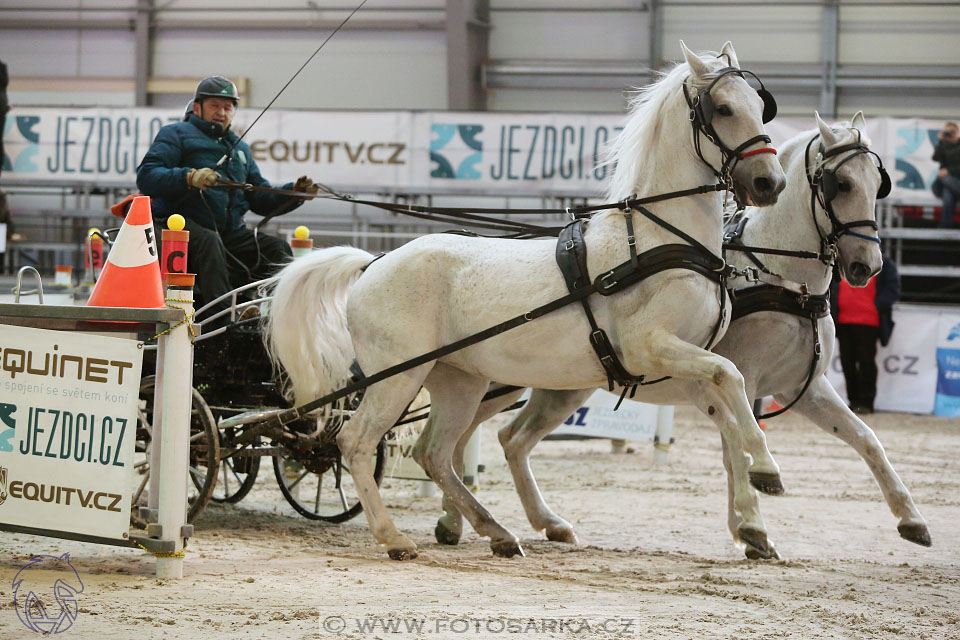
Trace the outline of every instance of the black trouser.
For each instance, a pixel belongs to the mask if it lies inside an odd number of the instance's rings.
[[[879,332],[879,327],[854,324],[836,324],[836,331],[842,367],[847,389],[847,395],[851,405],[873,410],[876,393],[876,385],[878,370],[875,362]]]
[[[184,229],[190,232],[187,268],[188,272],[196,274],[195,307],[198,308],[237,287],[271,276],[292,258],[292,251],[289,245],[281,239],[260,232],[255,237],[253,231],[245,227],[220,234],[187,219]],[[157,238],[163,237],[158,229]]]

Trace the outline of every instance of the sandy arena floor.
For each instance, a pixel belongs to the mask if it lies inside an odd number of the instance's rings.
[[[76,622],[62,637],[111,639],[184,638],[604,638],[937,639],[960,638],[960,420],[881,413],[869,419],[930,526],[934,546],[928,549],[903,541],[866,466],[851,449],[795,416],[774,419],[767,430],[771,449],[781,466],[787,495],[760,500],[766,523],[783,561],[746,561],[725,530],[726,488],[715,430],[692,409],[678,409],[670,464],[653,466],[651,445],[636,445],[637,453],[613,455],[607,441],[542,443],[533,462],[548,502],[578,528],[580,547],[547,542],[527,526],[491,425],[485,426],[480,499],[522,539],[527,558],[494,559],[487,543],[468,530],[459,547],[441,547],[432,540],[440,499],[417,497],[416,483],[388,480],[383,493],[397,524],[422,548],[420,558],[403,564],[391,561],[375,547],[363,516],[340,526],[320,525],[297,516],[281,497],[268,464],[262,468],[256,490],[238,505],[211,505],[199,518],[181,581],[157,581],[152,558],[141,552],[8,533],[0,536],[0,638],[34,637],[18,620],[12,606],[11,580],[32,554],[70,553],[85,585]],[[398,619],[403,634],[357,626],[379,624],[378,618]],[[424,622],[422,631],[407,633],[404,625]]]

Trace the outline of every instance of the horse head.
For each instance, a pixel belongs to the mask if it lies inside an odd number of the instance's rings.
[[[694,145],[697,153],[719,178],[731,180],[741,202],[751,201],[758,206],[774,205],[786,184],[785,175],[763,126],[777,114],[776,102],[756,75],[740,67],[736,53],[731,43],[727,42],[715,57],[703,57],[691,51],[680,41],[689,74],[683,85],[683,94],[689,108],[689,117],[694,129]],[[748,79],[758,83],[758,88],[749,85]]]
[[[870,149],[870,139],[865,135],[866,125],[862,112],[857,112],[850,122],[834,127],[828,125],[816,114],[820,145],[814,141],[807,150],[808,178],[814,191],[816,224],[826,244],[836,246],[841,273],[851,285],[859,287],[866,286],[870,279],[879,272],[882,266],[882,255],[877,229],[875,207],[877,199],[885,197],[890,191],[890,180],[878,155]]]

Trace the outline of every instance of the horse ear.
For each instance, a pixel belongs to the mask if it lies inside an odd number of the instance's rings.
[[[727,57],[729,62],[730,66],[736,67],[740,67],[738,59],[736,53],[732,44],[729,40],[723,46],[721,50],[721,57]]]
[[[866,129],[866,124],[864,116],[862,111],[858,111],[851,120],[851,126],[856,129],[862,133],[864,133]]]
[[[827,148],[834,146],[837,142],[837,135],[821,118],[818,112],[815,111],[815,116],[816,120],[824,147]]]
[[[710,68],[700,57],[689,49],[681,39],[680,44],[685,60],[694,76],[702,78],[703,77],[710,73]]]

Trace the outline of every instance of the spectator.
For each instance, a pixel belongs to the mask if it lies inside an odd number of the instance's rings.
[[[0,174],[2,174],[3,162],[5,158],[3,142],[3,134],[5,127],[6,115],[10,108],[7,93],[8,82],[9,80],[7,66],[0,60]]]
[[[940,166],[937,176],[932,186],[933,194],[942,199],[942,210],[939,227],[948,228],[953,226],[957,200],[960,195],[960,128],[956,122],[947,122],[944,127],[938,134],[938,142],[933,153],[933,160],[939,162]]]
[[[834,316],[837,340],[850,408],[857,413],[867,414],[873,412],[878,371],[875,360],[878,340],[883,347],[888,344],[893,331],[892,306],[900,297],[901,286],[899,274],[895,263],[885,256],[881,271],[863,288],[855,288],[837,277],[831,287],[831,311]]]
[[[215,76],[202,80],[197,87],[190,110],[183,121],[165,126],[160,130],[138,168],[137,183],[140,192],[152,197],[152,209],[156,222],[161,223],[172,214],[179,213],[186,219],[186,230],[191,231],[188,269],[197,275],[198,305],[209,302],[238,286],[269,276],[291,256],[291,250],[284,240],[264,234],[256,234],[244,225],[243,218],[248,209],[264,216],[289,211],[301,205],[304,199],[261,192],[217,187],[219,179],[269,188],[271,184],[262,177],[248,145],[229,129],[240,98],[236,86],[226,78]],[[296,182],[283,185],[281,189],[317,194],[318,188],[308,177],[302,176]]]

